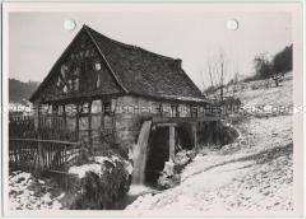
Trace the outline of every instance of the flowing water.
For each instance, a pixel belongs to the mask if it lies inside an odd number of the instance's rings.
[[[135,147],[134,158],[134,169],[132,179],[132,184],[136,184],[140,185],[144,184],[145,178],[145,169],[147,157],[148,140],[149,138],[152,121],[145,121],[142,125],[139,136],[137,144]]]

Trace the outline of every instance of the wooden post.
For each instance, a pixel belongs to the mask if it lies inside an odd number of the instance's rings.
[[[59,134],[60,126],[59,128],[58,120],[58,116],[59,106],[57,105],[53,105],[52,103],[51,108],[51,128],[53,128],[58,131],[53,134],[56,135],[51,137],[54,139],[60,140],[58,139],[60,139]],[[48,120],[45,122],[48,123]]]
[[[67,122],[66,109],[65,104],[62,105],[63,111],[63,119],[64,125],[63,123],[64,127],[64,130],[67,130]]]
[[[104,114],[105,116],[104,111],[104,102],[101,98],[100,103],[101,101],[100,105],[101,103],[101,129],[103,132],[105,128],[103,127],[105,126],[104,121]]]
[[[194,147],[196,151],[197,152],[198,152],[197,137],[197,123],[193,123],[192,126],[192,134]]]
[[[92,101],[89,102],[88,117],[88,135],[90,148],[93,150],[93,137],[92,132],[93,134],[92,129],[92,113],[91,115],[92,111]]]
[[[33,107],[34,109],[34,126],[37,131],[39,128],[39,115],[40,117],[39,112],[40,105],[36,103],[35,103]]]
[[[39,171],[43,170],[44,166],[44,157],[43,150],[42,146],[43,146],[41,142],[39,140],[37,143],[37,153],[38,151],[37,164],[36,169],[40,170]],[[36,108],[37,116],[37,138],[38,140],[42,139],[42,118],[43,120],[41,113],[41,107],[43,107],[39,104],[37,104],[37,110]]]
[[[76,119],[76,125],[75,132],[76,136],[75,136],[77,141],[79,141],[79,113],[80,115],[79,105],[77,102],[75,105],[76,109],[76,113],[77,112],[75,117]]]
[[[175,127],[176,126],[173,125],[169,126],[169,160],[170,160],[174,161],[175,153]]]

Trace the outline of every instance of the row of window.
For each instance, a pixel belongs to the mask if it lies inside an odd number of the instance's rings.
[[[98,113],[102,112],[105,114],[111,114],[112,111],[111,102],[110,100],[105,101],[95,100],[97,101],[89,102],[84,102],[86,103],[76,105],[76,104],[56,105],[43,105],[40,107],[40,111],[44,114],[52,114],[63,115],[65,111],[65,113],[72,116],[77,114],[78,112],[80,116],[81,115],[83,114],[85,115],[89,113]]]
[[[200,112],[202,113],[204,112],[204,108],[202,107],[192,106],[192,105],[187,107],[190,113],[190,117],[198,117]],[[170,109],[171,107],[171,117],[181,117],[183,112],[182,113],[182,108],[177,104],[171,104]],[[163,114],[165,113],[169,113],[169,111],[164,109],[163,105],[161,104],[160,103],[159,112],[159,113]]]
[[[80,116],[83,114],[85,115],[89,113],[95,113],[93,114],[103,113],[107,115],[111,115],[115,110],[115,103],[112,108],[112,100],[96,100],[92,102],[86,102],[82,104],[74,105],[76,104],[68,104],[64,106],[62,105],[54,106],[47,108],[48,109],[44,112],[62,115],[64,111],[68,115],[75,116],[78,112]],[[189,116],[194,118],[202,116],[205,112],[205,108],[203,106],[185,105],[184,106],[177,104],[172,104],[167,107],[164,104],[160,103],[156,109],[152,111],[145,111],[151,113],[158,113],[162,116],[169,117],[184,117]],[[128,113],[141,113],[144,111],[138,111],[135,109],[132,111],[128,110],[122,111]],[[116,112],[120,113],[119,108]]]

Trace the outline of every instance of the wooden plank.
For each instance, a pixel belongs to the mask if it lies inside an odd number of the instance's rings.
[[[26,142],[24,141],[32,142],[47,143],[51,143],[58,144],[63,146],[68,145],[80,145],[80,143],[78,142],[63,141],[57,140],[51,140],[35,139],[9,139],[9,141],[15,141]]]
[[[215,115],[206,115],[203,117],[153,117],[152,120],[153,124],[158,123],[195,123],[209,121],[215,121],[220,120],[221,117],[219,117]]]
[[[176,126],[179,124],[175,123],[159,123],[155,124],[155,126],[160,127],[167,127]]]
[[[201,121],[205,121],[206,119],[202,118],[188,117],[153,117],[152,120],[153,124],[156,123],[196,123]]]
[[[92,131],[92,113],[91,115],[92,107],[92,102],[93,101],[89,102],[89,108],[88,123],[89,130],[88,133],[89,138],[89,142],[91,149],[93,146]]]

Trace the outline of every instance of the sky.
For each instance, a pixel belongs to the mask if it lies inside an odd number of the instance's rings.
[[[131,10],[122,7],[110,8],[106,5],[96,12],[11,12],[9,16],[9,77],[24,81],[41,81],[46,77],[52,66],[84,23],[105,35],[119,41],[129,44],[136,45],[165,56],[182,59],[182,67],[190,77],[200,88],[209,86],[210,82],[208,74],[208,63],[216,63],[222,53],[224,61],[226,80],[231,79],[236,72],[244,77],[253,73],[253,60],[255,56],[264,53],[272,55],[281,50],[292,42],[291,35],[291,14],[284,12],[270,12],[220,11],[208,11],[205,5],[186,11],[183,7],[159,8],[152,10],[138,8]],[[77,25],[74,31],[65,30],[64,25],[65,19],[74,19]],[[227,29],[227,20],[235,18],[239,24],[238,30]]]

